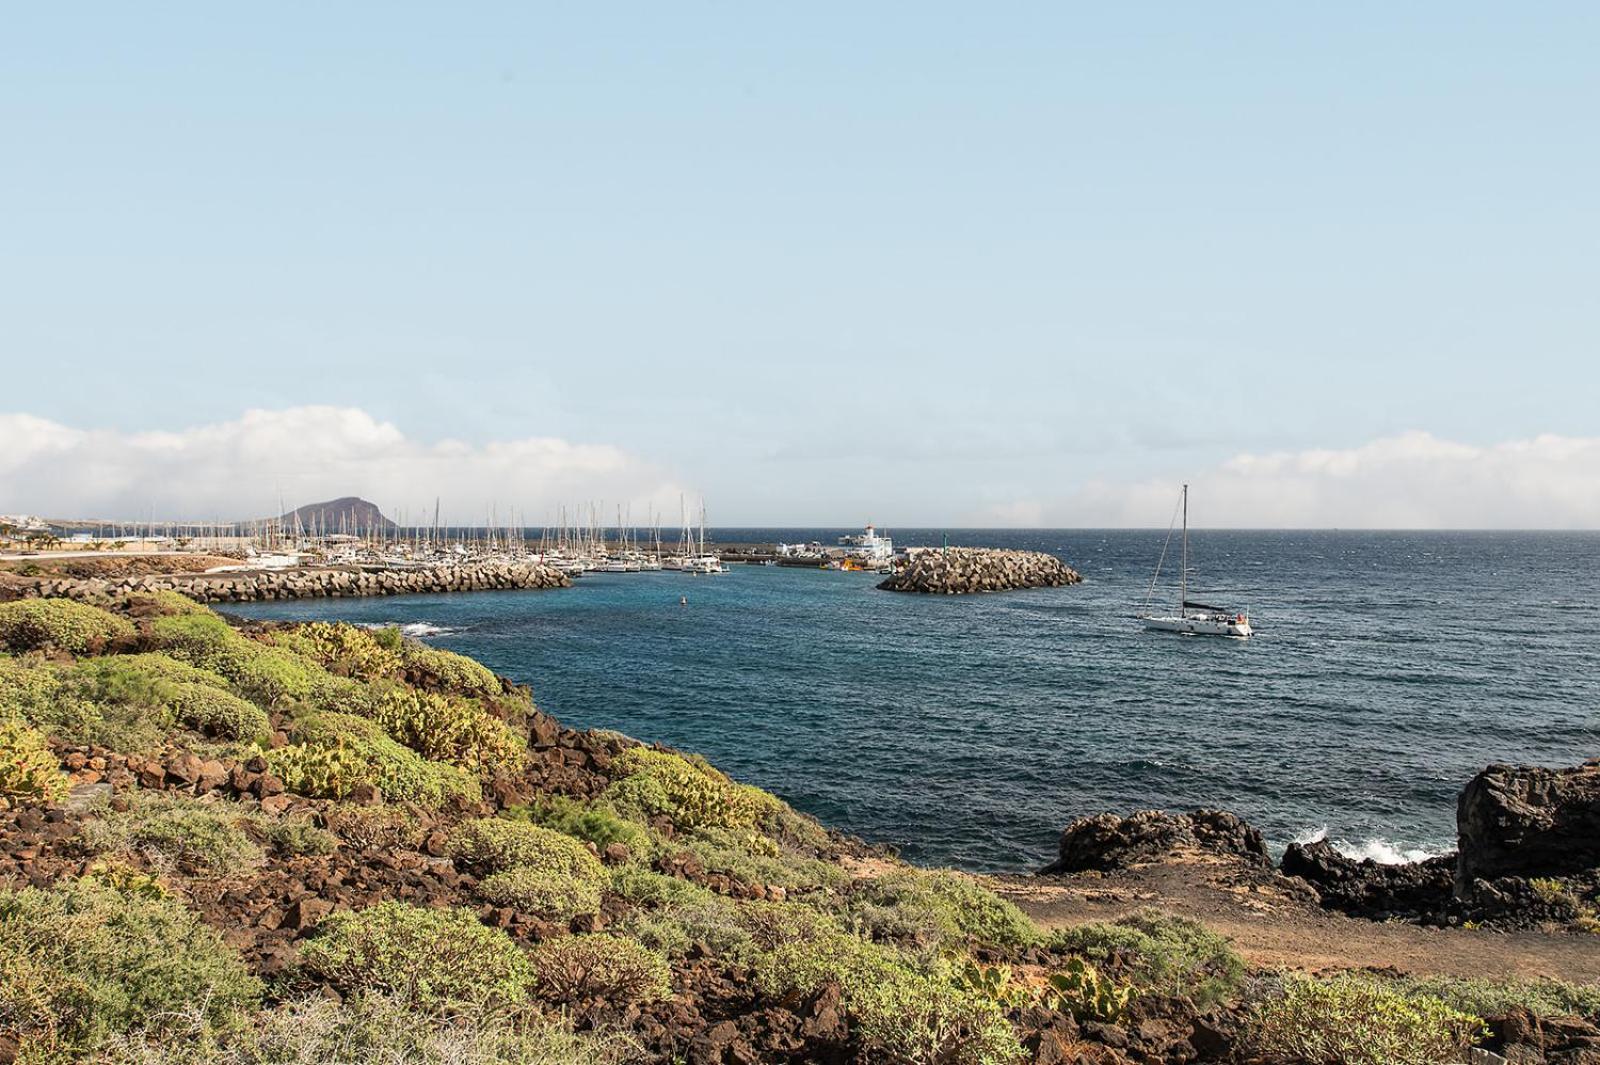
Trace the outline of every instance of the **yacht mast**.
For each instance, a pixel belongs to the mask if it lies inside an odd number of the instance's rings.
[[[1180,574],[1180,618],[1186,617],[1186,593],[1188,545],[1187,538],[1187,497],[1188,485],[1184,483],[1182,495],[1183,525],[1182,546],[1182,564]]]

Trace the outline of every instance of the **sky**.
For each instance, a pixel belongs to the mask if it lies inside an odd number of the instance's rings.
[[[7,15],[0,56],[0,511],[82,516],[240,517],[347,493],[418,514],[439,497],[448,519],[476,520],[493,508],[543,524],[561,504],[628,504],[636,516],[704,497],[712,525],[1165,525],[1179,483],[1192,483],[1196,525],[1600,528],[1600,137],[1600,9],[1591,4],[741,4],[504,4],[18,5]]]

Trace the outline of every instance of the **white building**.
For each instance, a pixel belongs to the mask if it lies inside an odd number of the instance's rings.
[[[840,537],[839,544],[845,548],[845,554],[875,563],[887,563],[894,554],[893,540],[887,535],[878,535],[873,525],[868,524],[863,534]]]

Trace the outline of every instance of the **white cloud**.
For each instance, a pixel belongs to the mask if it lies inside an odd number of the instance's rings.
[[[1191,520],[1210,527],[1600,529],[1600,438],[1547,435],[1480,446],[1441,439],[1425,432],[1410,432],[1350,448],[1238,455],[1217,467],[1191,472]],[[1044,509],[1045,523],[1066,526],[1165,526],[1183,476],[1128,484],[1095,482]]]
[[[634,521],[642,523],[649,503],[675,516],[680,488],[663,469],[615,447],[534,436],[476,446],[453,440],[421,442],[359,409],[309,405],[281,410],[250,410],[235,420],[170,431],[132,433],[74,428],[26,414],[0,414],[0,512],[27,512],[59,517],[163,518],[197,520],[248,518],[276,513],[280,497],[289,507],[354,493],[373,501],[393,517],[401,509],[430,518],[435,496],[441,497],[443,520],[479,523],[497,503],[501,522],[520,511],[531,526],[548,523],[556,506],[590,501],[631,504]]]

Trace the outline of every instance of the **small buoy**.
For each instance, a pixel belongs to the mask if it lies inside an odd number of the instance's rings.
[[[688,601],[686,596],[680,596],[680,606],[688,606]]]

